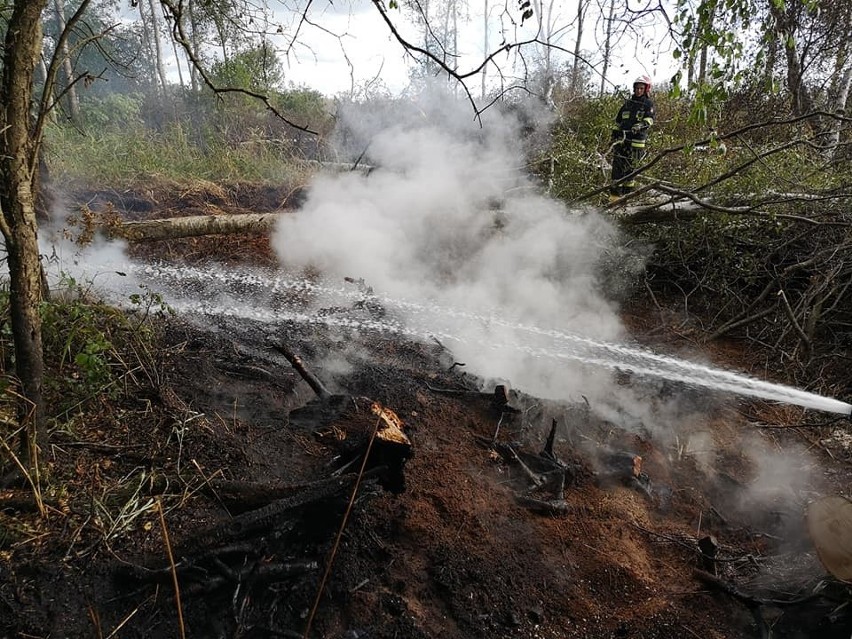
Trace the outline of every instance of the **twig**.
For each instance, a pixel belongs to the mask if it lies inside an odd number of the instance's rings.
[[[99,615],[91,603],[87,603],[87,608],[90,618],[94,626],[97,638],[99,639],[103,639],[103,633],[101,627]]]
[[[141,607],[140,605],[130,612],[116,627],[105,639],[111,639],[129,622],[131,618],[137,614]]]
[[[317,377],[306,368],[301,358],[295,354],[282,344],[273,344],[273,348],[283,355],[304,380],[308,383],[319,399],[326,400],[332,395]]]
[[[505,414],[502,412],[496,426],[494,433],[492,437],[492,444],[496,443],[498,438],[502,422]]]
[[[32,489],[35,502],[41,517],[44,518],[48,515],[42,498],[40,488],[37,483],[38,477],[35,481],[18,457],[3,438],[0,438],[0,444],[16,465],[20,470]],[[26,428],[22,427],[16,432],[20,432]],[[25,431],[23,435],[26,438],[28,435]],[[37,471],[37,461],[35,465]]]
[[[175,593],[175,602],[176,602],[180,639],[186,639],[182,609],[179,584],[177,576],[177,572],[164,516],[162,502],[158,497],[157,502],[159,517],[163,534],[163,538],[170,566]]]
[[[305,630],[303,634],[304,639],[308,639],[313,621],[316,613],[326,584],[344,531],[354,503],[359,488],[366,469],[368,459],[381,423],[381,419],[377,419],[367,446],[359,472],[354,484],[351,496],[345,512],[326,566],[326,569],[320,582],[314,602],[306,623]]]

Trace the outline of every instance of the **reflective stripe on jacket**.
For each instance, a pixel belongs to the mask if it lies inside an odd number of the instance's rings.
[[[648,127],[654,124],[655,108],[653,101],[646,95],[638,97],[631,95],[623,104],[615,119],[617,125],[626,135],[626,140],[630,141],[632,146],[643,146],[648,134]],[[633,133],[632,128],[637,124],[646,124],[645,129]]]

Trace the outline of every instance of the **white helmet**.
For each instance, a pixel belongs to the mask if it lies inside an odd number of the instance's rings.
[[[652,82],[650,77],[646,75],[640,75],[634,80],[633,85],[640,84],[644,84],[646,87],[646,93],[650,94],[652,85]]]

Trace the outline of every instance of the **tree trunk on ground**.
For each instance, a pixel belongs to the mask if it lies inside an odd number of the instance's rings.
[[[273,228],[280,214],[276,213],[265,213],[263,214],[249,214],[192,216],[111,224],[103,229],[109,236],[121,238],[131,241],[148,241],[219,234],[248,233],[265,233]]]
[[[46,442],[42,388],[43,378],[42,328],[39,310],[42,293],[42,287],[33,186],[36,178],[39,140],[33,138],[31,128],[31,110],[34,72],[42,46],[41,15],[48,0],[19,0],[14,3],[5,36],[5,52],[0,79],[0,102],[6,107],[0,114],[0,181],[0,206],[2,210],[2,230],[6,245],[10,277],[10,311],[15,353],[15,367],[27,405],[21,407],[21,416],[28,427],[23,452],[29,465],[37,462],[37,447]]]

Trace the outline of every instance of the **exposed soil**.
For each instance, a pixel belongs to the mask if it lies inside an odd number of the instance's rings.
[[[848,591],[827,577],[803,528],[806,500],[847,489],[852,451],[831,437],[834,428],[801,429],[802,411],[755,402],[722,402],[704,392],[628,379],[654,406],[677,393],[684,430],[666,436],[641,420],[629,431],[599,417],[594,406],[555,404],[510,391],[507,406],[458,366],[440,344],[407,342],[375,332],[334,332],[296,323],[270,327],[224,319],[181,318],[164,323],[160,362],[140,378],[140,386],[66,431],[53,433],[51,450],[43,452],[47,483],[65,488],[48,498],[47,520],[12,504],[0,513],[0,635],[7,637],[341,637],[352,639],[404,637],[678,638],[784,637],[848,637],[852,629]],[[133,246],[136,257],[271,265],[274,260],[263,238],[206,238]],[[400,417],[414,454],[403,463],[403,481],[391,470],[397,460],[376,445],[358,475],[377,420],[366,397]],[[624,314],[637,339],[671,350],[695,347],[657,312],[637,305]],[[747,452],[763,448],[795,468],[810,464],[814,471],[796,493],[753,490],[772,480]],[[274,345],[286,345],[342,402],[328,402],[328,420],[296,411],[317,397]],[[128,196],[138,217],[179,209],[183,196]],[[748,370],[750,364],[734,343],[702,348],[706,359]],[[329,365],[336,354],[354,347],[364,355],[346,368]],[[711,535],[718,546],[715,563],[702,555],[698,542]],[[273,497],[246,492],[246,481],[273,491]],[[224,210],[240,201],[238,193],[215,204]],[[271,502],[266,518],[250,518],[257,507]],[[711,434],[705,451],[688,439]],[[822,581],[822,595],[789,603],[811,593]],[[287,194],[268,194],[275,209]],[[552,451],[546,440],[556,423]]]

